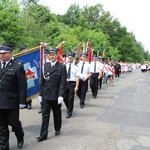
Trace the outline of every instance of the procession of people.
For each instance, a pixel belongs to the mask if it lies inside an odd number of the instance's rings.
[[[76,54],[70,50],[67,54],[67,60],[63,63],[58,62],[57,58],[58,56],[58,48],[50,48],[49,50],[45,49],[45,61],[43,67],[40,69],[42,70],[40,87],[39,94],[41,108],[39,112],[42,114],[41,128],[38,136],[36,141],[41,142],[48,139],[48,130],[50,118],[51,111],[53,112],[54,124],[55,135],[57,136],[61,135],[62,115],[61,109],[63,101],[66,107],[66,118],[68,119],[72,117],[74,112],[74,103],[75,95],[77,95],[79,99],[79,107],[82,109],[89,106],[86,105],[86,94],[90,87],[91,91],[91,95],[93,99],[96,99],[99,91],[102,87],[104,83],[114,87],[114,79],[119,78],[123,71],[121,63],[113,60],[112,58],[104,59],[102,57],[95,54],[91,62],[88,61],[88,53],[86,52],[81,53],[79,59],[76,59]],[[13,57],[11,48],[7,46],[0,46],[0,93],[1,97],[0,102],[0,150],[9,150],[9,130],[8,126],[12,126],[12,129],[16,136],[18,144],[18,148],[22,148],[24,143],[24,133],[21,122],[19,116],[19,108],[27,106],[27,82],[25,76],[25,71],[22,63],[15,59]],[[31,102],[26,108],[31,109]],[[30,103],[32,100],[30,98]]]

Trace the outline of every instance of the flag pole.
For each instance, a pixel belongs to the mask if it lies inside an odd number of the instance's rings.
[[[39,46],[33,48],[32,49],[28,49],[28,50],[17,53],[13,55],[15,58],[23,55],[37,50],[37,49],[41,47]]]
[[[104,49],[102,54],[102,58],[105,58],[105,49]]]
[[[56,48],[59,48],[64,45],[65,41],[64,41],[60,43]]]
[[[88,39],[86,47],[85,51],[86,50],[87,53],[88,47],[90,40]]]
[[[63,49],[65,41],[61,42],[56,48],[58,49],[58,54],[57,61],[61,62],[59,63],[64,63],[63,56]]]
[[[80,43],[77,45],[78,46],[74,48],[73,52],[75,52],[82,43]]]

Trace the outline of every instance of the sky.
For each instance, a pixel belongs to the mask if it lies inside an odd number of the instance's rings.
[[[55,1],[49,0],[40,0],[40,2],[39,3],[45,6],[48,6],[51,11],[52,12],[56,14],[61,14],[61,15],[65,14],[68,9],[71,6],[69,5],[76,3],[77,5],[78,3],[81,8],[86,5],[90,6],[95,5],[99,3],[103,5],[103,9],[106,11],[109,11],[110,13],[113,17],[118,19],[121,24],[121,26],[125,26],[127,28],[128,32],[133,32],[133,33],[135,36],[137,41],[141,42],[145,50],[148,50],[150,53],[150,40],[149,36],[150,32],[150,21],[149,17],[150,11],[149,7],[150,5],[150,0],[53,0]]]

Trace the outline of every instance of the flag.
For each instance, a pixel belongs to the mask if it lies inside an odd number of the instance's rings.
[[[27,81],[27,97],[33,96],[34,95],[38,93],[39,92],[40,78],[40,68],[41,70],[40,63],[40,47],[36,47],[35,49],[29,50],[19,53],[13,56],[15,57],[15,58],[23,63],[25,71],[25,73]]]
[[[64,41],[60,43],[56,48],[58,48],[58,57],[57,58],[58,62],[63,63],[64,62],[63,57],[63,53]]]
[[[90,50],[88,52],[88,58],[89,64],[93,59],[93,49],[91,47]]]
[[[80,44],[72,51],[76,53],[76,58],[80,58],[80,56],[83,50],[82,43],[78,43]]]
[[[88,40],[86,50],[88,54],[88,58],[89,64],[93,59],[93,49],[91,47],[90,40]]]

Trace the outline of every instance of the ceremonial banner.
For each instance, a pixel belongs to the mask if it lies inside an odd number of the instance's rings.
[[[83,46],[82,43],[78,43],[80,44],[72,51],[76,53],[76,59],[77,57],[80,58],[80,56],[83,50]]]
[[[58,59],[57,57],[58,62],[63,63],[64,63],[63,56],[63,49],[65,41],[61,42],[56,48],[58,48]]]
[[[93,59],[93,49],[91,47],[90,40],[88,40],[86,50],[88,54],[88,58],[89,64]]]
[[[88,52],[88,58],[89,64],[93,59],[93,51],[91,47],[90,50]]]
[[[24,65],[25,72],[27,81],[27,96],[29,97],[34,95],[38,93],[39,92],[40,78],[40,70],[41,72],[40,67],[41,69],[40,64],[40,51],[39,46],[38,48],[33,50],[34,51],[28,51],[30,50],[23,52],[23,54],[22,55],[17,54],[19,56],[14,57],[17,59],[21,61]]]

